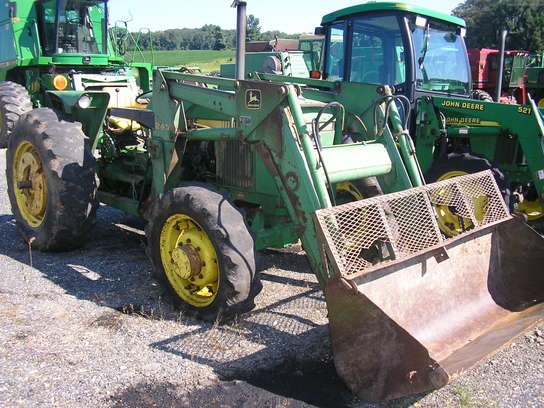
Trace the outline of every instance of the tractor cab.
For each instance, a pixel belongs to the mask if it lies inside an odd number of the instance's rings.
[[[108,55],[107,26],[108,22],[107,1],[103,0],[42,0],[37,7],[40,39],[43,55],[57,57],[67,54],[71,55],[78,54],[87,56],[94,55]],[[83,63],[90,62],[90,58],[82,59]]]
[[[326,15],[322,21],[322,26],[316,29],[316,33],[325,34],[325,48],[322,69],[322,79],[335,81],[358,82],[393,85],[397,92],[405,95],[411,99],[424,95],[445,94],[458,97],[469,96],[471,92],[471,81],[469,64],[464,39],[466,29],[464,21],[456,17],[403,3],[377,2],[370,2],[346,8]]]

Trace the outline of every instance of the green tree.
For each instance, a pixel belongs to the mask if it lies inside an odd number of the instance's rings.
[[[246,31],[247,40],[251,41],[260,39],[261,27],[259,18],[256,18],[254,15],[250,14],[247,18],[247,26]]]
[[[224,40],[223,33],[220,26],[208,24],[202,27],[202,30],[208,34],[208,43],[209,49],[217,50],[221,50],[227,47]]]
[[[544,50],[544,0],[537,1],[533,0],[519,0],[515,2],[503,1],[497,4],[495,10],[496,16],[495,18],[498,23],[503,22],[504,26],[509,32],[508,42],[509,48],[516,49],[521,49],[531,51],[540,51]]]
[[[466,20],[468,30],[467,37],[467,43],[469,47],[482,48],[499,48],[500,32],[504,28],[509,31],[507,43],[507,48],[538,52],[544,50],[544,0],[467,0],[453,10],[453,14]]]

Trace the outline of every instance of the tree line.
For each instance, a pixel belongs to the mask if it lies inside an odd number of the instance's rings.
[[[507,28],[508,32],[506,48],[511,49],[524,50],[534,52],[544,52],[544,0],[466,0],[452,11],[454,15],[464,19],[467,24],[467,46],[475,48],[500,48],[500,31]]]
[[[217,25],[207,24],[199,28],[191,28],[171,29],[153,32],[149,35],[144,35],[132,34],[135,38],[139,37],[138,41],[140,48],[146,49],[150,49],[152,44],[154,50],[219,50],[236,47],[236,30],[231,29],[229,30],[223,29]],[[261,31],[260,20],[253,15],[249,15],[247,27],[247,40],[272,40],[277,37],[280,38],[298,38],[299,34],[289,34],[279,31]]]
[[[468,28],[467,39],[467,46],[477,48],[499,48],[500,31],[504,28],[509,31],[507,43],[507,48],[539,52],[544,52],[544,0],[466,0],[453,10],[452,14],[465,20]],[[154,50],[221,50],[227,48],[235,48],[236,42],[236,35],[235,30],[226,30],[217,25],[207,24],[200,28],[192,29],[188,28],[164,30],[151,33],[151,40],[146,36],[142,36],[139,42],[140,47],[150,50],[152,42]],[[249,14],[247,21],[247,40],[272,40],[276,37],[281,38],[299,38],[298,34],[288,34],[278,31],[270,31],[262,32],[259,18]]]

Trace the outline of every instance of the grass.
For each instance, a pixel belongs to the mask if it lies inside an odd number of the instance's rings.
[[[487,398],[477,397],[475,390],[467,386],[460,385],[454,388],[453,393],[456,398],[455,402],[452,406],[451,402],[448,402],[447,407],[450,408],[473,408],[483,406],[487,408],[502,408],[502,404],[498,402],[489,400]]]
[[[472,391],[467,387],[466,387],[461,386],[456,389],[455,393],[458,398],[459,402],[459,408],[473,408],[474,406]]]
[[[198,67],[204,72],[218,71],[221,64],[230,63],[234,63],[235,55],[235,50],[229,50],[213,51],[211,50],[175,50],[171,51],[155,51],[155,64],[162,66],[181,66]],[[144,51],[143,54],[146,61],[150,63],[152,59],[150,51]],[[136,53],[136,60],[141,62],[141,56]],[[132,56],[131,52],[127,52],[127,57]]]

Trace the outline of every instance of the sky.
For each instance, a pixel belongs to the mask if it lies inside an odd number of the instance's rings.
[[[142,28],[148,28],[153,31],[164,30],[172,28],[197,28],[207,24],[215,24],[224,29],[234,29],[236,25],[236,14],[235,9],[231,8],[232,0],[109,0],[110,8],[110,21],[113,25],[117,20],[130,20],[132,15],[132,21],[128,23],[130,31],[137,31]],[[319,25],[322,16],[336,10],[365,2],[353,0],[247,0],[247,13],[255,15],[260,21],[262,31],[275,30],[291,33],[313,32],[315,27]],[[439,1],[419,0],[411,0],[410,3],[448,13],[459,4],[462,0],[443,0]]]

